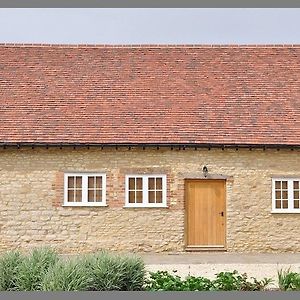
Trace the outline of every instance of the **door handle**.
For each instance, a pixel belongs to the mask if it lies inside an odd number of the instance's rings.
[[[223,217],[224,216],[224,212],[220,212],[219,214]]]

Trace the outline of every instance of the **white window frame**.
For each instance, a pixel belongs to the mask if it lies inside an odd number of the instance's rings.
[[[271,213],[291,213],[295,214],[300,213],[300,208],[293,208],[294,204],[294,195],[293,191],[294,191],[293,185],[293,181],[300,181],[300,177],[273,177],[272,180],[272,209]],[[279,208],[281,209],[276,208],[275,186],[275,185],[275,181],[287,181],[288,193],[288,207],[289,208],[285,209]]]
[[[63,206],[69,206],[78,207],[87,206],[107,206],[106,203],[106,174],[104,173],[85,173],[80,172],[82,173],[64,173],[64,202]],[[102,202],[88,202],[88,176],[95,176],[102,177]],[[82,176],[82,202],[68,202],[68,177],[72,177],[73,176]]]
[[[167,176],[164,174],[131,174],[125,176],[125,206],[123,207],[130,208],[135,208],[139,207],[150,208],[164,208],[168,207],[167,204]],[[150,178],[162,178],[162,203],[149,203],[148,200],[148,179]],[[143,192],[142,190],[143,196],[143,202],[141,203],[129,203],[129,178],[142,178],[143,180]]]

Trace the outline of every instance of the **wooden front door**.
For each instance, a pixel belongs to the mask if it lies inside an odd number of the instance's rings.
[[[185,185],[186,221],[186,246],[187,250],[220,250],[225,249],[225,226],[226,222],[225,199],[225,180],[214,180],[206,179],[204,180],[187,180]]]

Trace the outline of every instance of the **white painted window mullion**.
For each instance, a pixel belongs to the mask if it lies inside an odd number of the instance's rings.
[[[293,180],[288,180],[288,208],[289,210],[293,210],[294,209],[293,205],[294,207],[293,198]]]
[[[142,176],[143,184],[143,204],[146,205],[148,204],[148,176]]]
[[[82,203],[88,203],[88,177],[87,175],[83,175],[82,178]]]

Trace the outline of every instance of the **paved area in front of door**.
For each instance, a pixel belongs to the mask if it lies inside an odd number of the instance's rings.
[[[165,270],[171,272],[177,270],[176,274],[182,277],[186,277],[187,275],[198,276],[203,276],[209,278],[214,278],[216,273],[236,270],[242,273],[247,273],[248,277],[254,277],[258,279],[263,279],[264,277],[273,278],[277,286],[277,271],[281,269],[285,269],[289,268],[293,271],[300,273],[300,253],[291,254],[289,253],[271,254],[267,253],[253,254],[223,253],[211,253],[193,253],[171,254],[140,254],[144,260],[148,271]]]

